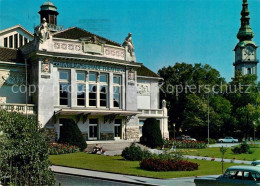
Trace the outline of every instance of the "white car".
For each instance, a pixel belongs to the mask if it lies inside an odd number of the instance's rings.
[[[238,139],[234,139],[233,137],[226,137],[223,139],[218,139],[218,142],[221,143],[238,143]]]

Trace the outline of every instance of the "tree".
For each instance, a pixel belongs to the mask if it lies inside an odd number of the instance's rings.
[[[59,142],[62,143],[78,146],[82,152],[84,150],[87,146],[86,142],[80,130],[77,125],[74,121],[73,119],[61,119],[63,126],[61,127],[60,136]]]
[[[222,147],[224,146],[220,147],[221,156],[222,162],[221,160],[222,164],[222,175],[224,171],[224,156],[228,149],[227,147]]]
[[[252,75],[250,74],[242,76],[240,72],[236,72],[236,75],[234,79],[229,84],[232,90],[229,94],[226,95],[227,99],[229,99],[229,100],[233,106],[232,109],[232,114],[235,119],[236,117],[236,122],[234,127],[233,130],[237,133],[237,137],[242,138],[243,136],[246,140],[249,136],[249,134],[253,135],[254,127],[254,122],[258,123],[258,119],[260,116],[260,95],[258,89],[259,85],[256,84],[257,77],[256,75]]]
[[[35,118],[28,118],[18,113],[12,112],[8,112],[4,110],[0,110],[0,130],[2,133],[0,140],[0,172],[1,182],[12,185],[54,185],[55,183],[54,173],[49,169],[50,163],[48,159],[49,155],[49,144],[47,140],[44,136],[43,131],[39,128],[39,124]]]
[[[141,140],[141,143],[147,146],[152,148],[161,147],[163,145],[163,141],[161,132],[160,127],[158,121],[154,118],[147,118],[144,123],[142,130],[142,136],[140,142]]]
[[[216,125],[218,134],[219,134],[222,126],[228,120],[230,112],[227,110],[231,106],[228,100],[222,98],[223,104],[219,104],[220,97],[222,97],[222,87],[225,87],[226,83],[222,77],[221,77],[219,72],[208,65],[194,64],[194,65],[183,63],[177,63],[173,66],[165,67],[159,70],[158,74],[164,79],[164,83],[162,87],[161,99],[167,100],[167,107],[169,110],[169,124],[176,123],[177,131],[181,131],[200,139],[205,139],[207,136],[208,109],[207,104],[208,94],[210,93],[209,99],[210,103],[209,105],[210,115],[210,122],[212,130],[214,130]],[[221,107],[228,108],[223,111],[217,107]],[[221,115],[225,115],[225,121],[223,121]],[[217,93],[212,94],[213,89]],[[216,95],[221,96],[214,99]],[[197,133],[201,130],[200,134]]]

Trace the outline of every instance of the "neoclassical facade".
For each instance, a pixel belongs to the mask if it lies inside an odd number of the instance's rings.
[[[146,118],[152,117],[157,119],[161,129],[163,138],[169,138],[167,109],[165,101],[160,101],[160,96],[159,83],[163,80],[159,76],[140,63],[136,61],[135,51],[131,33],[130,32],[121,45],[118,43],[76,27],[63,29],[57,25],[57,18],[58,14],[57,9],[51,2],[47,2],[42,5],[39,13],[41,16],[41,24],[34,29],[34,36],[29,43],[17,48],[0,47],[0,107],[9,110],[13,110],[27,114],[31,114],[36,115],[41,126],[47,129],[49,135],[53,140],[57,140],[60,134],[60,130],[66,118],[72,118],[76,122],[86,141],[95,140],[139,140],[142,133],[142,126]]]

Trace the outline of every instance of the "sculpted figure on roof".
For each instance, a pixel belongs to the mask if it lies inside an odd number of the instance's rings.
[[[39,38],[41,42],[42,43],[48,39],[50,38],[50,31],[48,25],[48,23],[47,23],[45,18],[43,18],[43,21],[40,26],[35,28],[35,33],[38,38],[39,36]]]
[[[132,36],[131,38],[132,34],[130,32],[127,37],[126,37],[124,42],[123,45],[125,48],[127,45],[128,49],[128,53],[129,52],[131,56],[133,56],[134,48],[134,47],[132,40]]]

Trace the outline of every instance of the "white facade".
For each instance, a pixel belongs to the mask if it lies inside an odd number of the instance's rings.
[[[57,140],[60,135],[60,129],[66,118],[72,118],[78,126],[86,140],[139,140],[141,133],[141,123],[147,118],[153,117],[157,119],[160,125],[161,131],[164,138],[169,138],[167,109],[165,102],[161,103],[159,96],[159,88],[158,84],[162,79],[157,75],[136,61],[131,35],[129,34],[123,45],[117,43],[75,27],[60,31],[51,32],[47,23],[43,22],[36,29],[35,36],[31,42],[21,47],[17,50],[4,48],[0,48],[5,53],[9,53],[15,56],[24,56],[18,61],[13,61],[10,59],[0,63],[0,101],[0,106],[8,110],[18,110],[24,113],[37,115],[38,120],[43,128],[48,129],[53,140]],[[19,91],[13,94],[13,87],[20,88],[20,84],[26,87],[25,79],[28,80],[28,88],[27,95]],[[18,85],[16,81],[10,84],[11,75],[17,71],[22,80]],[[6,35],[2,34],[1,38],[6,38],[11,32]],[[75,33],[80,36],[77,38],[72,37]],[[150,73],[146,75],[145,71]]]

